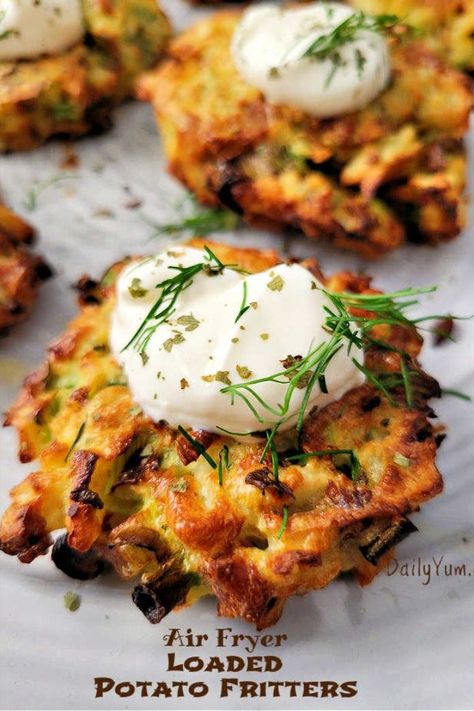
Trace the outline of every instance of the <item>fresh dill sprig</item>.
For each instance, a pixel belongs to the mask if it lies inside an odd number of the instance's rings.
[[[75,437],[67,453],[64,461],[67,462],[72,454],[83,435],[86,425],[87,420],[84,420],[81,424]]]
[[[211,276],[221,274],[226,268],[245,274],[249,273],[234,264],[224,264],[206,244],[204,249],[204,260],[188,267],[174,265],[167,267],[177,274],[158,283],[155,288],[161,290],[160,295],[148,312],[138,328],[127,343],[122,349],[122,353],[132,345],[142,356],[146,356],[146,348],[151,338],[160,325],[169,319],[174,312],[176,304],[183,291],[191,286],[195,277],[201,273]]]
[[[240,319],[250,308],[250,304],[247,304],[247,283],[245,279],[242,283],[243,291],[241,306],[234,323],[237,323]]]
[[[224,231],[229,231],[236,228],[240,219],[238,215],[232,211],[219,208],[202,208],[196,206],[196,211],[191,215],[183,217],[181,221],[159,224],[144,217],[145,221],[153,227],[154,231],[151,238],[167,235],[174,235],[186,233],[193,237],[207,235],[213,232]]]
[[[387,388],[384,383],[382,378],[378,376],[369,369],[354,358],[352,360],[354,364],[364,375],[369,383],[375,387],[382,392],[392,406],[396,406],[396,402]]]
[[[472,397],[466,393],[463,392],[455,389],[450,389],[442,388],[441,391],[442,396],[450,396],[454,397],[470,402],[472,401]]]
[[[233,269],[233,265],[224,265],[207,245],[204,249],[205,253],[204,260],[188,267],[170,266],[169,269],[178,273],[158,283],[155,288],[160,289],[161,293],[138,328],[124,347],[122,352],[133,345],[140,354],[145,354],[147,346],[152,336],[160,325],[166,321],[174,312],[176,303],[184,290],[190,287],[195,277],[203,272],[210,276],[220,274],[227,266]]]
[[[221,487],[223,484],[223,470],[224,466],[228,471],[230,468],[229,455],[229,447],[225,444],[219,452],[218,465],[218,482]]]
[[[14,29],[7,29],[0,33],[0,41],[10,38],[12,36],[19,36],[19,31]],[[1,23],[4,19],[6,15],[6,10],[1,9],[0,12],[0,21]]]
[[[205,447],[197,440],[190,435],[188,431],[184,429],[180,424],[177,429],[182,435],[193,447],[199,454],[199,455],[204,457],[209,464],[213,469],[217,469],[218,466],[214,459],[208,453]]]
[[[38,206],[40,196],[48,189],[61,183],[67,180],[78,179],[78,175],[57,175],[39,182],[34,183],[27,192],[23,200],[22,204],[25,209],[30,212],[35,211]]]
[[[341,48],[348,43],[354,41],[358,32],[362,30],[373,32],[380,32],[390,30],[400,20],[396,15],[386,14],[369,15],[359,10],[325,33],[316,38],[305,50],[301,57],[315,59],[321,61],[328,59],[332,62],[332,67],[325,81],[325,88],[329,86],[338,69],[345,64],[340,52]],[[361,78],[367,59],[357,47],[354,54],[355,65],[357,70],[358,77]]]
[[[365,30],[373,32],[380,32],[392,28],[400,20],[396,15],[386,14],[369,15],[359,10],[335,26],[332,30],[325,34],[321,35],[312,42],[302,55],[304,57],[311,57],[320,60],[334,57],[338,50],[344,45],[354,40],[356,33],[361,30]]]
[[[292,362],[289,366],[268,376],[229,385],[222,388],[221,392],[230,396],[232,404],[238,397],[248,406],[258,422],[263,423],[262,410],[276,418],[276,425],[287,417],[295,391],[304,383],[305,393],[298,412],[296,428],[301,431],[313,389],[318,384],[322,393],[328,392],[325,376],[329,365],[340,349],[345,348],[349,354],[353,348],[363,350],[366,344],[370,343],[372,330],[377,326],[386,325],[415,329],[417,324],[423,321],[440,318],[436,316],[409,319],[404,311],[420,302],[415,297],[436,291],[436,286],[416,289],[410,288],[386,294],[355,294],[322,289],[329,303],[324,306],[325,316],[324,327],[330,337],[311,350],[306,356]],[[373,371],[353,357],[354,364],[376,388],[382,392],[393,406],[396,402],[390,393],[389,380]],[[270,382],[286,385],[285,393],[280,403],[275,406],[264,400],[258,392],[258,384]],[[408,355],[400,351],[401,369],[396,385],[404,384],[406,401],[410,407],[413,402],[412,385],[407,361]]]
[[[262,463],[264,461],[268,451],[270,452],[272,463],[272,468],[274,477],[277,482],[279,479],[279,468],[280,464],[279,457],[276,447],[275,442],[275,437],[281,424],[279,423],[271,429],[266,431],[266,436],[267,440],[262,452],[259,462]]]
[[[286,504],[283,508],[282,517],[282,522],[279,530],[277,534],[277,539],[281,539],[287,527],[288,522],[289,514],[288,506]]]

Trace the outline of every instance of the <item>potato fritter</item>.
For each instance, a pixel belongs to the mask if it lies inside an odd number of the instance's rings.
[[[467,71],[474,71],[474,3],[470,0],[349,0],[350,4],[356,8],[372,14],[388,13],[397,15],[410,25],[419,29],[424,40],[433,49],[441,54],[452,65]]]
[[[464,223],[465,154],[463,142],[474,97],[467,76],[446,66],[440,58],[402,28],[391,44],[393,79],[388,88],[363,110],[334,119],[318,120],[288,106],[267,104],[260,92],[241,79],[232,61],[229,45],[241,13],[225,10],[198,22],[171,43],[171,58],[139,81],[139,97],[153,101],[171,172],[195,193],[201,202],[212,205],[222,204],[242,214],[248,221],[297,228],[314,238],[328,237],[341,247],[353,250],[367,257],[376,257],[397,247],[406,239],[436,244],[457,236]]]
[[[45,261],[39,256],[32,253],[27,247],[34,240],[34,230],[19,217],[4,206],[0,204],[0,334],[28,316],[35,302],[40,283],[51,276],[51,270]]]
[[[434,415],[426,400],[439,393],[438,384],[421,371],[416,359],[423,341],[412,326],[384,327],[384,339],[404,354],[414,379],[413,404],[408,407],[400,390],[394,389],[390,399],[369,383],[348,392],[343,398],[308,416],[299,442],[303,452],[352,448],[362,467],[352,479],[345,456],[313,456],[296,464],[285,446],[277,479],[273,474],[270,454],[261,463],[262,441],[242,443],[230,438],[199,431],[192,434],[217,462],[222,446],[227,445],[229,468],[224,467],[220,486],[217,473],[187,439],[163,422],[151,422],[134,403],[121,370],[108,347],[109,322],[115,299],[114,285],[124,263],[113,266],[98,284],[85,277],[80,282],[81,313],[50,348],[47,363],[26,380],[20,396],[7,415],[7,423],[16,427],[20,438],[19,456],[23,463],[39,458],[39,468],[11,491],[12,501],[0,524],[1,549],[28,564],[51,546],[50,532],[65,528],[68,534],[55,541],[52,556],[57,566],[69,575],[83,579],[97,575],[108,561],[122,577],[135,580],[133,600],[152,623],[159,622],[172,608],[191,603],[204,594],[215,594],[220,615],[245,619],[262,629],[278,620],[287,597],[323,587],[344,571],[352,571],[361,583],[368,583],[390,561],[393,545],[416,528],[405,516],[442,490],[442,480],[434,462],[438,438],[428,418]],[[253,273],[267,269],[280,261],[277,254],[208,243],[223,263],[233,263]],[[375,344],[366,350],[365,361],[377,374],[400,372],[400,355]],[[340,272],[324,282],[332,290],[373,293],[369,278]],[[317,264],[310,260],[302,263],[321,278]],[[202,248],[204,240],[191,243]]]
[[[85,40],[61,55],[14,62],[0,62],[0,151],[28,150],[39,145],[55,134],[78,136],[93,131],[103,130],[109,126],[112,108],[130,94],[137,75],[154,64],[164,49],[170,33],[169,22],[153,0],[82,0],[86,29]]]

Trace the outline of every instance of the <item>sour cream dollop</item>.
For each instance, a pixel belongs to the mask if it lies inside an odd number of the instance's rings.
[[[386,40],[380,33],[362,29],[357,30],[351,40],[338,46],[326,58],[304,57],[306,50],[319,38],[330,33],[355,12],[351,8],[336,2],[316,2],[300,7],[284,8],[268,4],[259,5],[245,11],[233,37],[231,48],[233,60],[242,77],[250,84],[258,88],[270,103],[288,105],[320,118],[331,117],[357,110],[371,102],[386,86],[390,76],[390,57]]]
[[[134,345],[126,346],[163,291],[157,285],[176,274],[175,266],[188,267],[206,261],[202,250],[186,247],[168,251],[129,266],[118,279],[116,302],[111,323],[110,343],[113,354],[124,370],[134,400],[153,421],[165,420],[173,427],[181,426],[222,433],[219,427],[234,433],[248,433],[271,428],[279,420],[250,397],[262,419],[261,423],[243,400],[220,391],[230,384],[246,383],[281,372],[288,357],[306,356],[321,343],[328,341],[328,334],[323,328],[325,317],[323,306],[329,302],[312,273],[298,264],[281,264],[258,274],[243,274],[230,268],[211,276],[204,272],[199,273],[180,295],[168,320],[154,331],[142,356]],[[307,410],[327,404],[362,382],[362,376],[343,347],[332,359],[326,373],[327,393],[322,393],[318,385],[313,388]],[[288,389],[285,377],[278,383],[267,380],[252,387],[264,401],[277,410]],[[306,389],[294,390],[288,413],[289,417],[281,427],[282,431],[294,426]],[[249,306],[238,320],[243,306]]]
[[[13,61],[36,58],[42,55],[53,55],[62,53],[81,40],[84,35],[84,21],[81,0],[0,0],[0,61]]]

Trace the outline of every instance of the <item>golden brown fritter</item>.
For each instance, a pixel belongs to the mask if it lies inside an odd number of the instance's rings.
[[[226,205],[253,222],[294,227],[315,238],[328,237],[338,246],[356,251],[367,257],[376,257],[397,247],[407,238],[434,244],[456,237],[464,223],[465,154],[462,139],[466,132],[473,95],[467,76],[446,66],[440,58],[402,29],[391,42],[393,80],[387,89],[363,110],[330,120],[318,120],[290,107],[268,105],[260,92],[241,79],[231,59],[229,44],[241,13],[225,10],[199,22],[171,43],[171,58],[139,82],[139,96],[153,102],[172,173],[194,192],[203,203]]]
[[[424,41],[433,49],[441,54],[452,65],[467,71],[474,71],[474,3],[470,0],[348,0],[352,6],[365,12],[375,14],[395,14],[414,27],[418,28]]]
[[[56,134],[76,136],[109,127],[112,108],[130,94],[137,75],[154,64],[166,45],[170,31],[168,20],[153,0],[82,0],[86,29],[85,40],[61,55],[14,62],[0,62],[0,152],[32,149]]]
[[[34,238],[34,230],[20,218],[0,203],[0,334],[27,316],[35,303],[40,283],[51,276],[51,270],[44,260],[39,256],[32,253],[28,248]]]
[[[223,446],[227,444],[229,468],[224,467],[220,486],[217,473],[183,436],[163,422],[151,422],[133,401],[122,372],[108,348],[109,319],[114,305],[114,283],[124,263],[113,266],[98,284],[85,277],[80,281],[80,313],[50,350],[46,364],[26,380],[20,396],[7,415],[7,423],[16,427],[20,438],[19,456],[23,463],[39,459],[37,470],[11,491],[12,501],[0,524],[0,546],[7,553],[27,563],[49,549],[51,531],[66,528],[68,538],[61,536],[53,547],[53,561],[67,574],[84,579],[98,574],[107,560],[121,576],[135,581],[133,600],[152,623],[158,622],[171,610],[212,592],[218,599],[218,614],[242,618],[262,628],[277,621],[288,596],[324,587],[343,571],[352,571],[362,583],[369,583],[391,558],[393,545],[416,528],[405,516],[442,490],[442,479],[435,465],[436,435],[427,417],[433,416],[426,399],[439,393],[437,384],[420,370],[416,358],[423,341],[412,327],[383,327],[385,340],[406,353],[407,365],[415,377],[413,406],[406,406],[402,393],[395,389],[392,403],[369,383],[350,391],[343,398],[308,416],[299,442],[303,451],[352,448],[362,467],[352,479],[345,455],[310,457],[306,463],[290,461],[290,451],[282,452],[278,480],[274,475],[269,456],[261,462],[262,442],[246,443],[204,432],[192,433],[216,462]],[[209,243],[219,258],[253,272],[267,269],[279,262],[278,254]],[[401,367],[398,353],[374,346],[366,351],[366,361],[375,373],[397,373]],[[372,293],[369,278],[340,272],[325,281],[329,289]],[[320,277],[315,261],[302,263]],[[195,240],[192,244],[201,248],[206,242]],[[289,517],[282,533],[285,511]]]

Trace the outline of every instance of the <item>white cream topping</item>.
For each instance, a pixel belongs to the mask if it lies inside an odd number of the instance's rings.
[[[117,302],[112,316],[110,342],[113,354],[124,370],[134,400],[153,421],[165,420],[173,427],[181,426],[218,432],[220,427],[235,433],[247,433],[271,428],[280,419],[256,404],[263,421],[259,422],[246,404],[237,396],[233,405],[229,394],[220,392],[229,381],[234,384],[267,377],[283,370],[282,362],[289,356],[305,356],[319,344],[328,341],[329,335],[323,328],[325,317],[323,306],[329,303],[312,273],[298,264],[281,264],[265,272],[248,275],[226,268],[222,273],[211,276],[201,273],[194,277],[192,284],[182,292],[168,321],[155,330],[146,348],[145,358],[132,345],[126,346],[162,292],[155,286],[178,273],[170,268],[178,265],[187,267],[204,261],[204,252],[193,248],[182,247],[131,265],[120,276],[117,287]],[[314,385],[306,412],[339,398],[348,390],[360,384],[363,379],[344,346],[332,359],[326,372],[327,394]],[[283,377],[283,383],[265,382],[251,387],[276,410],[289,387]],[[281,431],[293,426],[306,389],[295,389],[288,412],[289,418],[281,427]],[[246,292],[245,304],[249,307],[236,323],[236,318],[243,304],[244,288]]]
[[[54,55],[62,53],[80,41],[84,35],[84,22],[81,0],[0,0],[0,61],[13,61],[36,58],[42,55]]]
[[[390,76],[390,58],[387,44],[381,33],[360,28],[348,42],[340,45],[326,58],[302,57],[307,49],[320,37],[329,33],[355,13],[351,8],[336,2],[315,2],[301,7],[284,8],[268,4],[259,5],[246,10],[233,37],[231,49],[233,60],[242,77],[250,84],[261,90],[270,103],[288,105],[320,118],[331,117],[357,110],[368,104],[385,88]]]

